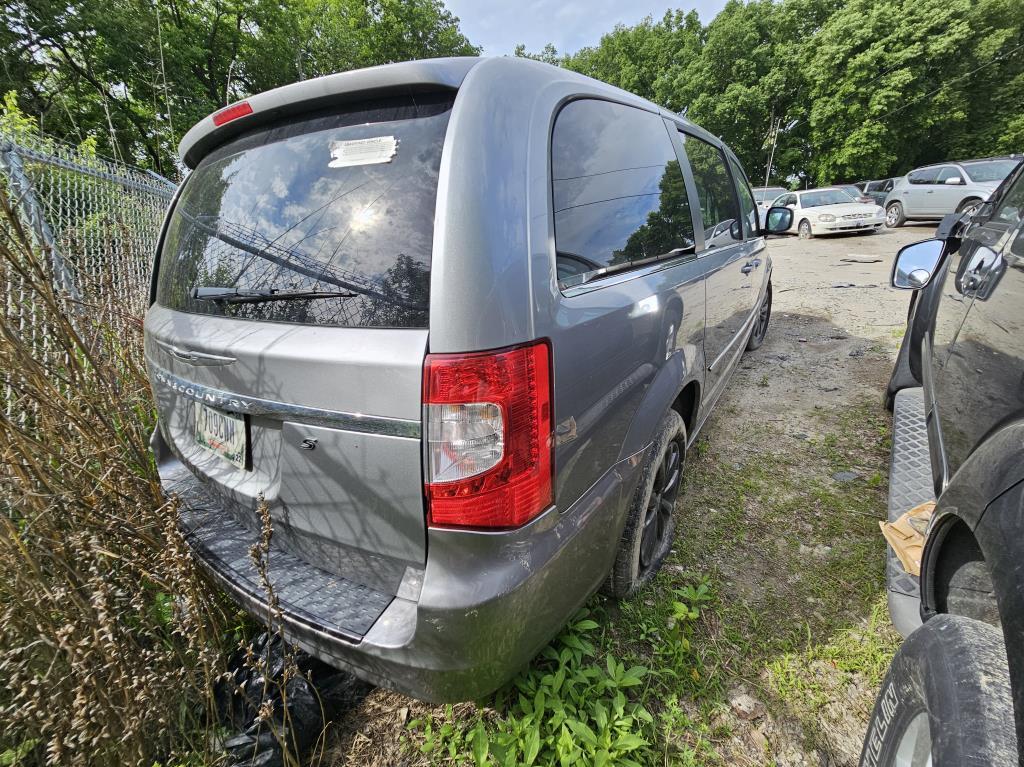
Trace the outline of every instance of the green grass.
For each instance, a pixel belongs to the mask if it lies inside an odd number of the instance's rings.
[[[728,410],[687,456],[686,483],[677,511],[677,544],[657,579],[635,599],[617,604],[599,597],[507,688],[475,709],[442,708],[410,723],[409,745],[427,762],[442,764],[724,765],[736,761],[730,752],[739,729],[753,726],[729,716],[729,690],[740,684],[766,703],[773,721],[784,719],[800,733],[797,748],[828,747],[834,727],[858,728],[838,721],[833,702],[848,688],[858,693],[853,709],[863,716],[897,643],[884,606],[884,549],[876,521],[884,517],[889,430],[887,417],[874,401],[841,410],[819,409],[812,425],[819,436],[800,440],[762,422],[727,432]],[[748,748],[747,761],[772,763],[773,743]],[[854,481],[838,482],[831,476],[840,470],[858,473]],[[848,741],[860,738],[857,731],[844,733]]]

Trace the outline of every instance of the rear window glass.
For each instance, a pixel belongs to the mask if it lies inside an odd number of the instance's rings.
[[[242,135],[204,158],[187,180],[169,223],[160,257],[156,299],[159,304],[182,311],[255,320],[356,327],[427,327],[429,282],[436,195],[442,147],[453,98],[446,94],[387,99],[305,114]]]

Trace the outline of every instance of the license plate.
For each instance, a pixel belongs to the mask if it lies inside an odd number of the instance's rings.
[[[230,414],[210,407],[202,403],[196,403],[195,434],[196,442],[205,449],[218,455],[239,468],[246,469],[247,450],[246,425],[243,417]]]

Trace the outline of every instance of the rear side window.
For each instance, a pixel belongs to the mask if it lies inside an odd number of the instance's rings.
[[[726,167],[725,157],[719,149],[700,139],[680,132],[684,138],[687,157],[692,168],[700,203],[706,248],[720,247],[731,244],[743,238],[740,222],[740,215],[734,188]]]
[[[369,102],[305,114],[246,133],[207,155],[188,178],[170,220],[161,252],[156,297],[158,304],[186,312],[268,321],[356,327],[427,327],[429,279],[437,187],[442,146],[452,103],[451,95],[424,95]]]
[[[683,178],[670,138],[661,118],[645,111],[606,101],[587,99],[570,102],[559,112],[553,130],[551,151],[554,222],[558,278],[563,289],[595,277],[694,250],[693,224]]]

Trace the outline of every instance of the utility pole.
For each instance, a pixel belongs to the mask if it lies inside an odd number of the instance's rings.
[[[768,160],[766,166],[764,187],[767,188],[769,184],[769,178],[775,150],[777,145],[778,134],[781,126],[782,117],[774,118],[774,114],[770,126],[769,133],[766,139],[766,144],[770,143],[770,150]]]

